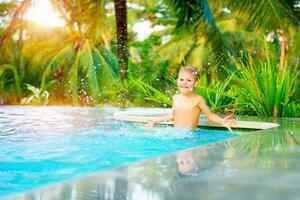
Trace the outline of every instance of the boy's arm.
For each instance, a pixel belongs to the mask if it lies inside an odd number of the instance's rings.
[[[221,125],[225,127],[231,132],[232,132],[231,127],[235,122],[235,120],[230,117],[232,116],[228,116],[223,119],[218,116],[218,115],[213,113],[209,108],[206,103],[203,97],[199,96],[199,106],[202,112],[206,115],[209,120],[213,122]]]
[[[154,127],[155,124],[159,122],[166,121],[174,120],[173,119],[173,110],[171,114],[170,112],[170,114],[156,117],[151,117],[148,121],[147,125],[146,126],[151,128]]]
[[[176,100],[176,95],[173,95],[172,100],[172,112],[169,114],[161,116],[156,117],[152,117],[149,119],[147,125],[146,123],[146,127],[153,128],[156,123],[164,121],[169,121],[174,119],[174,104]]]

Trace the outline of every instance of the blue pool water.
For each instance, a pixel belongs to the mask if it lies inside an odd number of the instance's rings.
[[[236,135],[223,131],[216,131],[201,129],[191,132],[181,129],[177,129],[170,127],[160,127],[149,129],[140,124],[128,123],[117,121],[112,118],[112,113],[119,109],[109,108],[88,108],[66,107],[0,107],[0,198],[4,196],[28,190],[51,183],[73,178],[93,172],[114,168],[137,161],[204,144],[210,143],[234,137]]]

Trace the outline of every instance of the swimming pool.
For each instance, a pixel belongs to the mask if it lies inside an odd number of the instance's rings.
[[[119,167],[134,162],[162,155],[176,151],[231,138],[236,136],[225,131],[217,131],[201,129],[192,132],[182,129],[177,129],[170,127],[159,127],[152,129],[144,128],[141,124],[125,123],[112,119],[112,113],[121,109],[114,108],[47,107],[16,107],[0,107],[0,198],[4,196],[26,191],[34,188],[103,170]]]

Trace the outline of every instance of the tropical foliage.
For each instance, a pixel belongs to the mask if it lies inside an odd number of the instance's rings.
[[[297,93],[297,77],[299,73],[294,69],[288,69],[286,66],[284,69],[280,69],[279,64],[270,56],[268,46],[266,44],[266,59],[254,62],[250,53],[248,55],[245,63],[241,63],[240,69],[234,75],[233,81],[236,81],[232,88],[236,94],[237,98],[237,102],[236,104],[241,113],[244,111],[253,111],[255,115],[264,116],[272,116],[275,118],[284,116],[288,116],[288,105],[295,104],[295,96]],[[294,114],[298,113],[295,110]]]
[[[48,103],[49,94],[48,92],[44,90],[39,88],[35,88],[35,87],[29,84],[26,84],[28,90],[32,92],[33,93],[26,97],[24,97],[21,101],[21,105],[47,105]]]
[[[62,27],[47,27],[36,24],[23,17],[35,2],[31,0],[0,2],[0,99],[7,104],[26,104],[101,105],[105,104],[121,106],[172,106],[171,97],[176,91],[176,75],[181,65],[194,65],[201,73],[196,93],[203,95],[214,112],[227,112],[241,114],[279,117],[284,116],[299,117],[299,57],[299,21],[300,17],[299,1],[270,0],[254,1],[235,1],[231,0],[221,1],[193,0],[152,0],[146,1],[130,0],[85,0],[81,1],[51,0],[53,9],[57,11],[66,24]],[[136,28],[140,24],[148,24],[149,33],[141,40]]]

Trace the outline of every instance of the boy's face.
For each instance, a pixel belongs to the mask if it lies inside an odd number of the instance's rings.
[[[196,172],[198,169],[196,161],[192,153],[192,151],[186,150],[187,151],[180,152],[178,153],[177,158],[176,160],[178,165],[178,169],[182,174],[186,174],[187,175]]]
[[[177,83],[180,93],[184,94],[190,92],[192,92],[194,88],[197,83],[197,82],[194,75],[191,72],[187,71],[183,71],[185,70],[181,71],[180,71],[178,76]]]

